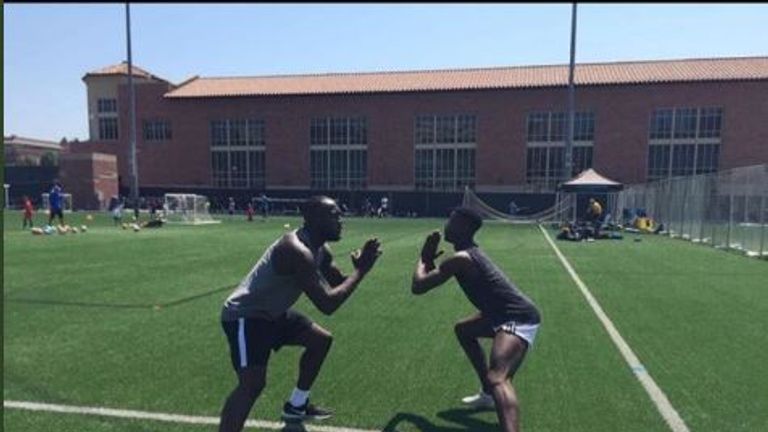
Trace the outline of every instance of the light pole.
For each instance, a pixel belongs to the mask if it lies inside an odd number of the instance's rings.
[[[130,5],[126,1],[126,23],[127,45],[127,55],[128,81],[130,97],[130,126],[129,147],[130,187],[130,194],[133,202],[138,210],[138,197],[139,193],[138,186],[138,174],[136,154],[136,113],[135,90],[133,81],[132,66],[131,40],[130,23]]]
[[[574,79],[575,57],[576,22],[577,8],[577,4],[575,1],[572,6],[570,58],[568,89],[568,110],[566,122],[566,142],[564,158],[564,172],[563,181],[569,179],[572,175],[573,168],[572,163],[573,144],[575,108],[575,92]]]

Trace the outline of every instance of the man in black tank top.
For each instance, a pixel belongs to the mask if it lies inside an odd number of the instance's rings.
[[[506,432],[519,431],[519,408],[515,391],[509,381],[520,366],[530,345],[532,345],[540,322],[540,315],[534,303],[517,288],[474,242],[474,235],[482,224],[482,218],[473,210],[461,207],[453,211],[444,229],[446,241],[453,244],[456,253],[436,266],[435,259],[443,253],[437,250],[441,235],[437,230],[428,236],[422,249],[421,256],[413,276],[412,292],[417,295],[423,294],[455,277],[470,302],[478,309],[477,313],[458,322],[455,327],[456,336],[477,374],[482,386],[479,394],[462,399],[462,403],[475,407],[488,408],[495,407],[502,430]],[[493,338],[489,366],[478,338]]]

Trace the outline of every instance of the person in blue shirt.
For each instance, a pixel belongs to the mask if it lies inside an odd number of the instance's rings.
[[[270,209],[270,204],[269,200],[267,196],[264,192],[262,192],[259,198],[261,211],[262,213],[262,220],[266,220],[268,218]]]
[[[62,187],[61,183],[57,179],[54,184],[49,193],[49,207],[50,211],[48,224],[51,225],[55,217],[58,216],[60,225],[64,225],[63,213],[62,206]]]

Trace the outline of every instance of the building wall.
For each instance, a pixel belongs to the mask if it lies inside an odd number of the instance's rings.
[[[89,128],[89,136],[91,140],[98,140],[99,136],[98,119],[98,108],[97,103],[98,99],[113,99],[118,98],[118,89],[120,85],[127,84],[128,79],[127,76],[115,75],[107,75],[103,76],[89,76],[85,79],[87,95],[88,120]],[[155,82],[146,78],[134,77],[134,82],[138,85]],[[121,109],[123,102],[118,99],[118,109]],[[124,104],[129,104],[128,99],[124,99]]]
[[[68,153],[62,155],[60,162],[60,180],[66,193],[71,193],[73,197],[73,209],[104,210],[110,198],[118,195],[117,169],[116,156],[98,153]]]
[[[478,189],[499,190],[525,184],[526,166],[526,115],[532,111],[565,111],[567,98],[566,88],[405,93],[401,94],[286,96],[186,99],[164,99],[168,84],[146,84],[137,87],[137,119],[139,175],[142,186],[177,186],[210,187],[210,120],[233,118],[260,118],[266,122],[266,181],[268,189],[309,189],[309,128],[312,117],[359,115],[367,116],[368,138],[368,182],[370,190],[412,190],[414,181],[414,118],[423,114],[476,114],[477,120],[476,181]],[[648,137],[651,114],[657,108],[719,106],[724,109],[720,169],[768,162],[768,81],[696,83],[582,87],[576,89],[576,109],[595,111],[594,168],[603,175],[624,183],[644,182],[647,178]],[[120,117],[120,141],[113,143],[91,143],[93,149],[108,147],[117,155],[123,185],[127,185],[128,113],[127,85],[121,85],[118,90]],[[170,141],[146,143],[142,137],[142,120],[153,117],[170,119],[174,138]]]

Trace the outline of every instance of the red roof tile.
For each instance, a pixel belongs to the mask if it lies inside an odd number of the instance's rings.
[[[124,61],[118,64],[109,66],[87,73],[83,78],[93,76],[128,75],[128,65],[126,61]],[[133,76],[138,77],[163,81],[167,81],[133,64],[131,68]]]
[[[527,66],[475,69],[356,73],[246,77],[210,77],[191,80],[167,93],[165,97],[178,98],[246,96],[410,92],[515,88],[556,87],[568,85],[568,65],[552,65],[548,66]],[[579,64],[575,68],[575,85],[614,85],[712,81],[763,80],[768,79],[768,57],[745,57],[741,58],[725,58]]]

